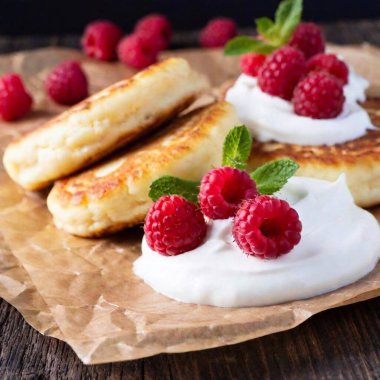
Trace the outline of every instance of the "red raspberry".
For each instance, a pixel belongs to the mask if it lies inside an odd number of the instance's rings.
[[[192,203],[177,195],[163,196],[156,201],[150,208],[145,220],[144,230],[147,243],[151,249],[165,256],[174,256],[194,249],[202,243],[206,235],[207,227],[204,217],[200,210]]]
[[[129,66],[133,67],[137,69],[142,69],[156,62],[157,60],[157,52],[156,48],[148,43],[148,41],[138,34],[133,34],[123,38],[120,42],[118,46],[118,56],[120,61]]]
[[[218,47],[223,47],[229,40],[237,35],[237,29],[236,24],[234,20],[229,18],[215,18],[208,23],[201,31],[200,38],[200,42],[201,46],[209,48]]]
[[[3,120],[8,121],[12,121],[20,118],[27,114],[31,110],[32,102],[32,98],[25,88],[21,78],[18,74],[11,73],[0,77],[0,116]]]
[[[273,259],[289,252],[300,242],[302,226],[298,214],[286,201],[271,196],[263,195],[252,199],[244,200],[234,219],[233,228],[233,235],[235,240],[238,245],[246,254],[255,256],[264,259]]]
[[[53,69],[47,78],[45,84],[46,91],[53,100],[59,104],[64,105],[73,105],[84,99],[88,96],[88,85],[86,76],[78,62],[74,61],[64,61]]]
[[[226,166],[224,167],[212,170],[205,175],[201,181],[200,192],[198,198],[202,211],[206,216],[212,219],[225,219],[234,216],[242,200],[246,198],[253,198],[258,195],[255,182],[251,179],[249,175],[244,171]]]
[[[295,87],[293,102],[295,113],[301,116],[310,117],[316,119],[325,119],[334,118],[342,112],[343,106],[345,99],[343,89],[343,87],[336,78],[325,72],[312,72]]]
[[[81,42],[85,52],[89,56],[100,60],[109,61],[116,59],[116,48],[118,43],[122,37],[123,33],[121,29],[114,23],[106,20],[101,20],[90,23],[86,27]]]
[[[316,54],[321,53],[325,51],[325,41],[323,33],[317,25],[313,23],[300,23],[295,30],[291,39],[290,40],[289,45],[303,52],[306,59],[310,58]]]
[[[158,52],[167,48],[171,38],[172,34],[172,27],[170,21],[165,16],[158,14],[150,14],[139,20],[135,27],[135,33],[140,34],[146,39],[150,40],[150,43],[154,45],[157,49]]]
[[[309,72],[314,71],[322,71],[327,72],[332,75],[339,79],[343,84],[348,84],[348,79],[349,71],[347,65],[334,54],[319,54],[312,57],[307,63],[307,69]]]
[[[266,58],[266,56],[262,54],[250,53],[246,54],[245,54],[240,57],[240,65],[243,73],[250,76],[256,77],[260,68],[263,64]]]
[[[275,51],[269,56],[267,58],[259,70],[258,79],[258,83],[262,91],[270,94],[274,96],[278,96],[289,101],[292,97],[293,91],[301,77],[305,74],[306,68],[306,63],[303,54],[299,51],[291,47],[285,46]]]

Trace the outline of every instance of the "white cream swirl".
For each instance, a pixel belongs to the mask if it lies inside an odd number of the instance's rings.
[[[352,140],[365,135],[366,131],[374,128],[367,112],[356,101],[365,101],[365,92],[369,82],[357,74],[350,67],[349,82],[344,88],[344,93],[346,98],[342,113],[333,119],[313,119],[295,114],[292,103],[281,98],[264,93],[257,84],[256,78],[242,74],[228,91],[225,99],[233,105],[241,121],[249,127],[256,138],[261,141],[268,141],[273,140],[284,143],[303,145],[332,145]]]
[[[303,225],[301,242],[289,253],[274,260],[264,260],[246,255],[235,245],[231,234],[232,220],[219,220],[210,222],[207,239],[204,244],[192,251],[173,257],[165,257],[151,250],[144,239],[142,245],[142,256],[134,262],[134,272],[156,291],[176,300],[188,303],[212,305],[222,307],[240,307],[269,305],[316,296],[353,283],[367,274],[375,267],[380,255],[380,228],[374,216],[355,205],[343,175],[335,182],[299,177],[293,177],[277,196],[288,200],[298,212]]]

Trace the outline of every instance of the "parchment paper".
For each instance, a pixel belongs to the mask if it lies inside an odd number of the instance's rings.
[[[221,308],[182,304],[155,293],[132,273],[132,264],[140,252],[141,228],[130,229],[110,239],[89,240],[73,237],[55,228],[45,205],[46,192],[26,193],[11,181],[0,166],[0,295],[18,309],[29,324],[42,333],[67,341],[84,363],[91,364],[133,359],[163,352],[179,352],[202,349],[235,343],[294,327],[319,311],[371,298],[380,295],[380,265],[368,276],[355,284],[313,299],[260,308]],[[44,95],[42,83],[50,67],[63,59],[74,58],[82,61],[91,83],[91,91],[96,91],[134,72],[118,64],[109,64],[88,60],[77,51],[61,49],[43,49],[0,57],[0,74],[13,70],[22,74],[35,99],[34,113],[24,121],[10,124],[0,123],[0,148],[2,152],[10,139],[35,126],[64,109],[51,103]],[[238,74],[237,60],[223,57],[219,51],[188,50],[171,53],[187,58],[196,69],[207,74],[215,87]],[[357,70],[372,81],[370,95],[380,94],[380,50],[364,45],[358,50],[351,47],[331,47],[347,58]],[[380,209],[372,211],[380,218]]]

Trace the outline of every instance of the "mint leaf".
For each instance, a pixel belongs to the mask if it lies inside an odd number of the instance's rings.
[[[276,192],[282,188],[286,183],[290,177],[292,177],[299,167],[297,163],[290,159],[282,159],[269,162],[259,167],[253,172],[251,173],[251,177],[256,183],[258,190],[260,194],[266,194],[270,195]]]
[[[228,134],[225,139],[223,147],[223,151],[222,166],[230,166],[235,168],[244,169],[249,156],[251,151],[252,141],[251,135],[246,126],[242,125],[233,128]]]
[[[224,54],[228,56],[240,55],[252,52],[262,54],[268,54],[275,50],[277,46],[273,46],[265,42],[252,37],[246,36],[239,36],[230,40],[225,46],[224,50]]]
[[[287,42],[291,36],[294,30],[301,20],[302,12],[302,0],[283,0],[279,5],[276,12],[275,17],[275,24],[278,29],[278,33],[281,40],[283,44]]]
[[[176,177],[170,176],[163,176],[153,182],[150,187],[149,196],[153,201],[157,201],[161,196],[168,195],[172,195],[176,194],[181,196],[193,203],[197,204],[197,199],[199,191],[199,183],[192,181],[184,180]]]
[[[274,23],[270,18],[266,17],[262,17],[255,20],[256,26],[258,33],[266,38],[266,39],[271,40],[274,36],[275,29],[274,27]]]

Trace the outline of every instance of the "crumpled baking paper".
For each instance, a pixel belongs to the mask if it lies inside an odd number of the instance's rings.
[[[164,352],[180,352],[203,349],[236,343],[294,327],[313,315],[323,310],[375,297],[380,295],[380,264],[366,277],[354,284],[319,297],[274,306],[255,308],[220,308],[179,303],[156,293],[132,273],[132,263],[140,255],[141,228],[130,229],[111,238],[91,240],[74,237],[55,228],[45,203],[47,191],[35,193],[26,192],[12,182],[0,166],[0,296],[17,308],[29,324],[43,334],[55,337],[68,343],[85,364],[94,364],[134,359]],[[21,72],[35,100],[33,114],[18,123],[0,123],[0,147],[1,153],[10,140],[33,128],[64,109],[50,102],[43,93],[43,81],[52,66],[64,59],[76,59],[82,61],[89,78],[92,92],[133,74],[133,70],[128,69],[116,63],[103,63],[86,59],[81,53],[71,50],[50,48],[8,55],[0,57],[0,75],[9,71]],[[219,50],[194,50],[174,51],[170,54],[187,58],[195,68],[209,76],[211,83],[215,87],[239,74],[237,59],[223,57]],[[380,95],[380,51],[364,44],[361,48],[343,47],[329,47],[343,56],[362,74],[371,80],[370,96]],[[380,208],[371,210],[380,218]]]

